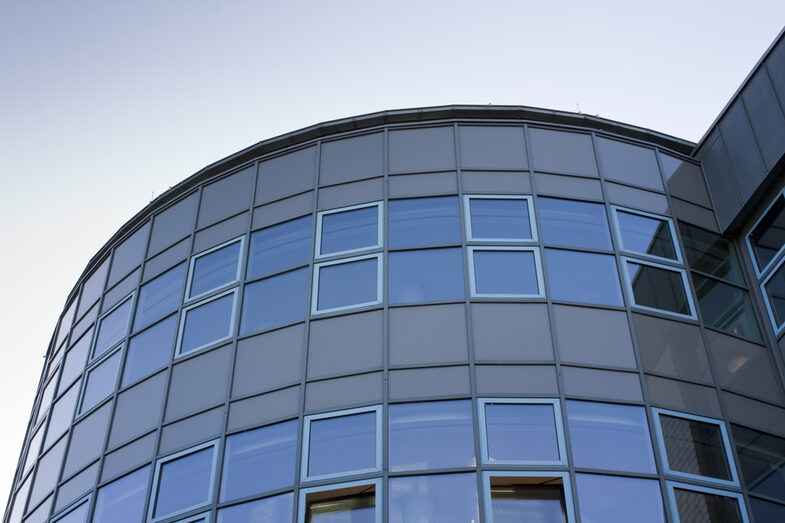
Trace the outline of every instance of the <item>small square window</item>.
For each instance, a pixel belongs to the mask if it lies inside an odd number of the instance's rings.
[[[300,490],[298,518],[298,523],[343,522],[381,523],[382,519],[381,490],[381,479],[373,480],[336,484]]]
[[[498,399],[478,399],[482,461],[487,464],[556,465],[566,465],[567,461],[560,403],[557,399]]]
[[[530,196],[464,196],[467,237],[467,241],[522,242],[528,242],[537,241],[535,222]]]
[[[749,523],[743,496],[738,493],[668,481],[667,485],[669,502],[674,519],[674,523],[691,523],[697,521],[708,523]]]
[[[247,275],[247,279],[253,279],[278,273],[289,269],[308,264],[310,260],[312,231],[313,221],[311,216],[306,216],[257,231],[251,234]]]
[[[532,521],[554,523],[574,523],[575,519],[572,491],[568,472],[547,472],[497,471],[499,472],[483,472],[483,487],[485,495],[485,521],[489,523],[500,523],[516,521]]]
[[[612,250],[609,226],[605,209],[602,204],[586,202],[543,197],[537,197],[538,211],[543,241],[546,245],[604,250]]]
[[[186,295],[187,299],[191,300],[201,297],[238,281],[241,277],[241,263],[244,240],[244,236],[218,246],[192,257],[189,269],[188,284]]]
[[[620,250],[658,260],[681,262],[681,256],[676,238],[676,233],[672,220],[665,217],[639,211],[611,206],[613,219],[617,234]]]
[[[379,248],[383,245],[383,226],[382,202],[373,203],[320,212],[317,216],[316,258],[354,253],[370,249]]]
[[[186,274],[186,262],[177,266],[158,276],[141,286],[134,321],[133,332],[137,332],[149,325],[171,313],[177,311],[182,301],[182,292]]]
[[[93,349],[91,353],[91,359],[97,358],[104,354],[110,349],[114,347],[125,338],[128,332],[129,321],[133,304],[133,293],[126,298],[98,319],[95,340],[93,343]]]
[[[692,277],[702,318],[705,324],[736,335],[760,341],[760,332],[747,290],[692,272]]]
[[[274,328],[284,325],[305,320],[307,313],[307,307],[309,283],[308,279],[309,273],[308,268],[302,268],[266,278],[247,285],[244,292],[240,326],[240,335],[244,335]]]
[[[785,194],[781,192],[768,207],[754,225],[746,237],[746,242],[758,276],[763,274],[785,248]]]
[[[460,248],[445,248],[408,251],[398,251],[389,253],[389,304],[421,303],[447,301],[463,301],[465,297],[464,284],[463,256]]]
[[[234,328],[234,319],[237,302],[237,288],[182,309],[178,338],[178,346],[177,355],[180,356],[209,347],[226,340],[232,337]]]
[[[382,466],[381,449],[381,433],[382,427],[381,406],[352,409],[335,413],[306,416],[303,437],[303,449],[301,479],[308,480],[330,478],[370,472],[380,471]]]
[[[471,292],[472,297],[533,298],[544,298],[544,289],[539,247],[469,247],[469,268]]]
[[[80,415],[90,410],[114,392],[116,388],[119,368],[121,362],[122,350],[118,349],[95,364],[88,370],[84,379],[84,384],[82,388],[80,404],[77,415]]]
[[[458,197],[453,196],[443,197],[395,200],[389,201],[389,248],[395,248],[418,247],[460,244],[461,240],[459,209]]]
[[[622,258],[628,293],[636,307],[643,309],[668,313],[688,318],[695,319],[695,314],[692,299],[687,280],[686,271],[655,263],[627,258]]]
[[[548,276],[550,297],[554,300],[615,306],[623,306],[623,302],[617,266],[615,257],[611,255],[546,248],[545,257]]]
[[[332,312],[381,303],[382,289],[382,263],[381,254],[371,255],[338,260],[315,265],[311,309],[312,314]]]

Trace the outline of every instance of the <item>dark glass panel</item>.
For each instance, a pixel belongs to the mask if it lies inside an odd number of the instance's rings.
[[[549,291],[552,299],[576,302],[619,306],[623,304],[615,258],[609,255],[550,249],[545,249],[545,254],[549,285]]]
[[[128,346],[122,385],[126,386],[151,373],[165,366],[170,361],[177,328],[177,316],[173,315],[130,339]]]
[[[389,202],[389,248],[431,246],[450,244],[457,244],[461,242],[458,197],[439,197],[435,198],[409,199],[405,200],[393,200]]]
[[[785,506],[752,497],[750,497],[750,510],[756,523],[778,522],[785,521]]]
[[[195,297],[221,287],[236,280],[238,276],[238,268],[242,243],[238,241],[194,259],[189,292],[189,297]]]
[[[706,324],[736,335],[760,341],[760,332],[754,314],[748,292],[737,287],[693,273],[692,276],[703,320]]]
[[[304,320],[307,313],[307,304],[309,292],[308,269],[304,268],[255,282],[246,286],[243,300],[240,333],[242,335],[269,329],[290,323]]]
[[[487,403],[485,407],[485,415],[488,453],[489,461],[556,461],[560,459],[553,405],[549,404],[537,404]]]
[[[316,501],[308,503],[305,509],[305,523],[375,523],[375,492],[366,492],[368,493],[355,494],[331,498],[324,501]]]
[[[528,201],[523,199],[470,198],[469,209],[471,220],[471,236],[475,239],[486,239],[493,240],[498,239],[527,240],[532,238],[532,230],[529,215]]]
[[[551,198],[539,197],[537,201],[539,218],[543,242],[548,245],[611,250],[612,248],[607,218],[604,206],[600,204]]]
[[[743,479],[748,490],[763,495],[785,500],[785,439],[747,428],[734,425],[732,431],[739,460]]]
[[[687,261],[691,268],[729,281],[743,285],[744,280],[738,258],[735,249],[731,240],[706,230],[695,227],[680,221],[679,226],[685,250]]]
[[[252,279],[265,276],[309,263],[311,250],[312,220],[311,215],[254,232],[251,236],[247,278]]]
[[[785,244],[785,197],[779,195],[774,202],[771,207],[761,219],[755,228],[750,232],[748,237],[755,259],[760,270],[764,268],[772,261],[774,257]]]
[[[319,267],[318,300],[317,310],[321,311],[336,308],[345,307],[376,302],[379,300],[378,293],[378,258],[372,258]]]
[[[673,270],[626,261],[635,302],[638,305],[685,315],[691,315],[689,303],[681,273]]]
[[[389,300],[390,304],[464,300],[464,284],[462,251],[458,248],[394,252],[389,254]]]
[[[502,485],[492,485],[495,478],[491,479],[491,507],[493,515],[493,523],[515,523],[526,522],[549,523],[566,523],[564,498],[562,488],[558,486],[553,486],[509,483]],[[516,478],[504,478],[498,479],[513,480]],[[544,484],[549,478],[542,478]]]
[[[625,250],[674,260],[678,258],[668,220],[634,214],[618,210],[616,214],[623,246]]]
[[[210,501],[209,496],[215,448],[211,446],[165,463],[160,467],[153,516],[158,517],[177,513],[189,508],[194,508]]]
[[[231,325],[235,294],[232,293],[185,311],[185,321],[179,353],[184,354],[190,351],[206,346],[229,336],[231,332]]]
[[[721,428],[718,424],[660,414],[659,416],[666,453],[670,470],[696,475],[726,480],[731,480],[731,473],[723,440]]]
[[[172,312],[176,311],[181,303],[182,289],[187,269],[186,263],[182,263],[140,287],[139,298],[134,323],[134,330],[137,331]]]
[[[541,293],[539,286],[535,260],[535,253],[531,251],[512,250],[508,251],[496,250],[481,250],[477,249],[472,252],[474,267],[475,290],[479,294],[508,295],[537,295]]]
[[[322,215],[321,243],[320,254],[322,255],[377,246],[378,240],[378,207],[374,206]]]
[[[679,517],[682,522],[721,523],[743,523],[738,498],[675,488],[674,493]]]
[[[377,467],[376,458],[377,445],[376,422],[376,412],[367,412],[358,414],[314,420],[310,423],[310,433],[308,453],[308,476],[317,476],[344,473],[359,470],[373,469]]]
[[[764,284],[765,296],[768,302],[772,314],[775,330],[778,330],[785,322],[785,263],[783,263],[769,278]]]

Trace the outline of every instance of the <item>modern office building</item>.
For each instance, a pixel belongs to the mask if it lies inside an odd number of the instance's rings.
[[[771,47],[699,144],[588,115],[521,107],[453,106],[384,112],[329,122],[258,143],[203,169],[153,201],[121,228],[91,260],[67,300],[52,339],[3,522],[7,523],[73,522],[519,522],[785,522],[785,384],[783,377],[785,306],[785,39]]]

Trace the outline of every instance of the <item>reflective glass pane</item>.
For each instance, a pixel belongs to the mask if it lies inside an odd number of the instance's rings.
[[[607,305],[622,306],[623,302],[615,258],[609,255],[550,249],[545,249],[545,257],[549,283],[549,291],[552,299],[556,300]]]
[[[608,223],[605,209],[602,204],[540,197],[537,201],[538,205],[538,212],[543,242],[548,245],[610,250],[612,248]]]
[[[526,484],[526,480],[536,479],[538,483],[548,482],[548,478],[520,478],[500,477],[491,479],[491,508],[493,516],[493,523],[515,523],[526,522],[549,523],[566,523],[564,496],[562,487],[539,484]],[[494,484],[496,479],[501,480],[498,484]],[[516,481],[524,481],[518,485]]]
[[[477,494],[477,482],[475,473],[447,474],[428,476],[394,477],[389,479],[389,523],[467,523],[479,521],[479,514]]]
[[[139,299],[134,322],[134,330],[137,331],[172,312],[176,311],[180,305],[182,294],[182,287],[187,273],[187,265],[184,262],[140,287]]]
[[[318,311],[378,302],[378,258],[370,258],[351,262],[319,267],[318,298]]]
[[[566,405],[571,444],[575,466],[588,468],[650,473],[657,473],[646,415],[643,407],[576,401],[568,401]]]
[[[360,470],[375,469],[377,465],[376,459],[377,451],[376,412],[367,412],[358,414],[314,420],[310,422],[310,434],[308,452],[308,477],[343,473]]]
[[[60,320],[55,346],[59,348],[61,344],[65,339],[69,332],[73,321],[76,308],[76,299],[74,299]]]
[[[66,353],[59,383],[58,388],[58,394],[61,394],[81,373],[84,369],[88,353],[92,339],[92,328]]]
[[[292,517],[293,503],[293,493],[285,494],[224,508],[218,511],[217,523],[268,523],[282,521],[290,521]]]
[[[378,244],[378,207],[374,206],[322,215],[321,244],[320,254],[322,255],[358,249],[373,247]]]
[[[113,393],[115,389],[117,381],[117,375],[121,360],[122,351],[118,350],[112,355],[93,368],[87,373],[80,411],[85,412]]]
[[[748,490],[763,495],[785,500],[785,439],[751,429],[733,425],[732,431],[744,481]]]
[[[709,231],[692,226],[680,221],[679,227],[685,250],[687,261],[690,267],[696,270],[716,276],[738,284],[745,284],[738,258],[735,249],[731,240]]]
[[[467,400],[401,404],[389,405],[389,465],[391,471],[417,470],[475,466],[474,445],[471,402]]]
[[[92,523],[138,523],[144,520],[144,509],[150,471],[150,466],[138,470],[99,489],[97,495],[95,508]]]
[[[40,451],[44,432],[43,427],[41,427],[32,438],[28,447],[24,463],[22,476],[26,475],[27,473],[32,467]]]
[[[186,311],[181,343],[179,353],[183,354],[226,338],[231,335],[231,322],[235,296],[233,292],[222,297],[203,304]]]
[[[130,339],[128,346],[122,383],[124,387],[149,374],[167,365],[171,358],[172,350],[176,334],[178,316],[174,315],[137,335]]]
[[[390,200],[389,205],[389,248],[429,246],[452,244],[457,244],[461,242],[458,197],[440,197],[402,200]]]
[[[785,521],[785,506],[774,503],[751,497],[749,498],[750,510],[754,518],[754,522],[766,522]]]
[[[312,216],[297,219],[254,232],[251,236],[247,278],[252,279],[269,275],[291,268],[307,264],[310,260],[312,227]]]
[[[102,355],[108,350],[114,346],[124,338],[128,329],[128,324],[132,303],[132,299],[128,299],[100,320],[95,345],[93,352],[92,357],[96,358]]]
[[[553,405],[549,404],[527,404],[487,403],[485,407],[485,414],[487,441],[487,449],[489,460],[496,461],[556,461],[560,459]]]
[[[691,315],[691,312],[681,272],[673,270],[628,261],[626,262],[635,303],[638,305],[685,315]]]
[[[269,329],[290,323],[305,320],[309,290],[308,269],[304,268],[275,276],[247,285],[244,292],[240,331],[241,335]]]
[[[73,418],[74,412],[79,395],[79,384],[73,386],[56,401],[52,407],[44,448],[48,448],[60,436],[64,433],[70,424]]]
[[[617,210],[616,214],[623,248],[628,251],[676,260],[677,255],[668,220],[639,215]]]
[[[306,503],[305,512],[305,523],[372,523],[376,521],[375,492],[366,492],[317,501],[310,501]]]
[[[659,418],[667,457],[670,470],[691,474],[727,480],[732,479],[720,425],[701,421],[659,414]]]
[[[743,523],[741,512],[738,499],[733,497],[675,488],[674,493],[679,517],[682,522],[723,523]]]
[[[389,254],[389,303],[413,303],[443,301],[464,300],[464,288],[463,263],[461,249],[457,248],[394,252]]]
[[[706,324],[736,335],[760,341],[760,333],[753,311],[748,292],[737,287],[693,273],[692,276],[703,320]]]
[[[89,502],[85,502],[80,505],[71,511],[66,515],[62,517],[57,519],[57,523],[86,523],[90,506]]]
[[[52,399],[54,395],[55,387],[57,383],[57,379],[50,379],[44,389],[40,399],[37,417],[34,425],[38,423],[48,409],[51,403]]]
[[[214,447],[211,446],[198,451],[164,463],[160,468],[153,516],[158,517],[175,513],[204,504],[209,502],[210,483],[212,478]]]
[[[532,230],[529,215],[528,200],[522,199],[510,199],[470,198],[469,209],[471,225],[471,238],[479,239],[499,240],[503,239],[516,240],[527,240],[532,238]]]
[[[541,293],[539,285],[534,251],[511,250],[507,251],[497,250],[483,250],[475,249],[472,253],[474,272],[475,289],[477,294],[500,295],[537,295]]]
[[[263,493],[292,485],[294,480],[298,422],[294,420],[226,437],[226,442],[220,500],[225,501]]]
[[[242,243],[238,241],[194,259],[189,292],[189,297],[195,297],[221,287],[236,280],[238,276],[238,268],[241,251]]]
[[[577,492],[582,522],[588,523],[666,523],[659,482],[655,480],[584,474],[577,474]],[[683,519],[684,523],[695,520]]]
[[[765,297],[770,307],[775,328],[778,329],[785,323],[785,262],[769,277],[764,286]]]
[[[764,269],[773,259],[776,254],[785,244],[785,198],[780,194],[774,202],[771,207],[761,219],[755,228],[750,232],[748,237],[755,259],[760,270]]]

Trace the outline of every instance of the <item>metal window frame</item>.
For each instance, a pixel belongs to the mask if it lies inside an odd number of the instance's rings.
[[[565,502],[565,508],[567,523],[575,523],[575,511],[573,495],[569,472],[565,471],[552,471],[548,470],[534,471],[513,471],[507,470],[501,471],[486,471],[482,471],[482,476],[483,490],[482,494],[483,498],[486,523],[493,523],[493,516],[491,490],[490,482],[492,477],[516,477],[525,478],[532,477],[555,478],[561,478],[562,482],[562,491]]]
[[[122,351],[127,344],[127,340],[110,350],[93,362],[85,369],[81,382],[79,396],[77,402],[75,416],[72,424],[94,410],[97,406],[117,390],[121,373],[122,361]],[[108,394],[100,399],[93,405],[84,410],[84,398],[90,375],[97,368],[116,355],[120,357],[116,372],[114,386],[109,390]]]
[[[467,246],[468,269],[468,273],[470,288],[470,296],[473,298],[522,298],[526,299],[537,298],[545,298],[545,289],[540,248],[536,246]],[[533,253],[535,269],[535,274],[539,293],[533,294],[503,293],[481,293],[477,291],[474,256],[475,251],[519,252],[529,251]]]
[[[672,481],[666,481],[668,503],[674,523],[681,523],[675,496],[675,489],[678,488],[684,490],[688,490],[702,493],[727,497],[736,499],[738,503],[743,523],[750,523],[747,508],[742,494],[734,492],[695,485]],[[690,523],[685,521],[684,523]]]
[[[191,256],[189,263],[186,280],[184,303],[190,303],[229,287],[241,281],[243,273],[244,265],[243,261],[245,258],[245,235],[227,241],[221,244],[199,253]],[[237,261],[237,269],[234,279],[218,286],[207,290],[197,295],[191,296],[191,291],[193,280],[196,261],[215,252],[239,242],[240,246]]]
[[[631,307],[642,310],[656,312],[682,318],[697,320],[696,308],[690,286],[686,269],[670,265],[666,265],[638,258],[631,258],[627,256],[619,256],[622,263],[624,278],[624,284],[628,293]],[[627,263],[633,263],[645,265],[680,274],[685,294],[690,312],[690,314],[684,314],[639,304],[636,301],[634,292]]]
[[[176,360],[189,354],[193,354],[214,346],[232,338],[234,335],[236,321],[236,317],[238,310],[238,294],[239,286],[212,296],[183,308],[180,314],[174,358]],[[185,352],[181,352],[181,346],[188,312],[229,295],[233,294],[232,309],[228,327],[228,333],[224,336],[189,350]]]
[[[726,426],[723,420],[665,409],[651,407],[657,445],[662,462],[663,472],[668,475],[686,480],[696,480],[727,487],[739,487],[739,479],[734,460],[732,447]],[[673,470],[670,466],[662,428],[660,420],[660,415],[665,415],[718,426],[721,431],[721,436],[724,448],[724,452],[731,478],[727,480]]]
[[[478,414],[478,426],[480,441],[481,459],[483,466],[494,465],[538,466],[557,467],[566,467],[568,464],[562,408],[559,398],[477,398]],[[493,459],[489,457],[487,428],[485,407],[489,404],[545,405],[551,405],[554,417],[554,426],[556,434],[559,459],[555,460],[503,460]]]
[[[354,309],[366,306],[382,304],[383,300],[383,254],[377,253],[340,259],[331,261],[314,264],[311,294],[311,304],[310,311],[312,316]],[[326,309],[318,309],[320,274],[322,268],[337,265],[345,264],[370,259],[376,259],[377,265],[376,300]]]
[[[119,345],[127,338],[130,327],[133,320],[136,291],[134,290],[107,311],[98,317],[93,328],[92,336],[87,361],[88,365],[97,359],[95,354],[96,346],[100,332],[101,325],[104,319],[121,307],[130,300],[130,304],[125,332],[123,336],[118,340],[110,345],[104,352],[104,355]]]
[[[749,229],[744,235],[744,241],[754,269],[757,278],[760,279],[775,263],[778,265],[777,259],[785,252],[785,243],[780,247],[765,267],[759,268],[758,261],[750,240],[750,236],[775,204],[779,198],[783,198],[785,204],[785,188],[783,188],[773,197],[771,201]],[[777,269],[773,269],[772,272]]]
[[[217,467],[220,451],[220,439],[215,439],[210,441],[200,444],[156,460],[149,504],[148,515],[146,521],[152,523],[177,516],[177,514],[187,512],[205,506],[212,504],[216,488],[216,475]],[[158,516],[154,515],[158,494],[158,489],[161,471],[163,467],[166,463],[171,462],[188,455],[195,453],[210,447],[213,447],[212,465],[210,475],[210,482],[208,488],[207,499],[203,502],[184,508],[179,511]],[[201,517],[202,513],[196,516]]]
[[[89,514],[89,505],[91,502],[93,493],[91,492],[86,495],[71,503],[64,509],[55,513],[57,514],[50,519],[51,523],[55,523],[61,520],[82,506],[86,504],[88,505],[88,516]]]
[[[769,282],[782,267],[785,261],[785,257],[781,257],[770,271],[764,280],[759,284],[764,303],[765,303],[766,309],[771,325],[776,335],[779,335],[785,328],[785,321],[778,323],[775,318],[774,312],[766,287]]]
[[[374,523],[382,523],[384,511],[383,503],[384,497],[382,494],[382,478],[372,478],[372,479],[332,484],[315,487],[303,488],[299,490],[299,494],[297,508],[297,523],[305,523],[306,502],[306,498],[309,493],[324,492],[334,490],[339,490],[347,488],[373,485],[375,489],[375,507]]]
[[[659,262],[672,263],[684,265],[684,260],[682,259],[681,248],[678,235],[672,218],[665,216],[638,210],[616,205],[610,205],[612,226],[613,230],[618,242],[618,250],[622,253],[634,256],[639,256],[645,259],[652,260]],[[624,238],[620,226],[618,218],[618,212],[622,212],[660,221],[667,223],[670,232],[674,250],[676,254],[676,259],[668,258],[632,250],[624,247]]]
[[[521,244],[536,243],[539,241],[537,229],[537,224],[535,215],[532,195],[508,195],[492,194],[472,194],[470,195],[463,195],[464,215],[464,224],[467,242],[492,242]],[[497,200],[523,200],[527,202],[530,232],[530,238],[491,238],[473,237],[472,230],[471,210],[470,203],[472,199]]]
[[[202,513],[194,515],[184,519],[178,520],[172,523],[190,523],[202,521],[205,523],[211,523],[211,511]]]
[[[383,459],[383,433],[383,410],[382,405],[373,405],[371,406],[361,407],[305,416],[303,423],[303,430],[301,446],[301,456],[300,479],[301,483],[345,477],[369,473],[378,473],[382,471]],[[342,417],[371,412],[375,413],[376,446],[375,459],[375,467],[342,472],[312,476],[308,473],[310,442],[311,422]]]
[[[314,250],[314,260],[318,260],[330,257],[343,256],[367,251],[375,249],[382,248],[384,244],[384,201],[381,200],[373,202],[349,206],[323,211],[317,212],[316,219],[316,226]],[[321,254],[323,226],[323,220],[324,216],[373,207],[377,207],[377,241],[375,245],[371,245],[323,254]]]

